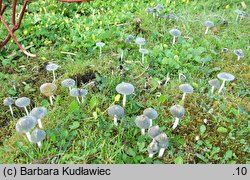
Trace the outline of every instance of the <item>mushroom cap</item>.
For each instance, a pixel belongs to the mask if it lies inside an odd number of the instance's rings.
[[[134,36],[133,35],[129,35],[125,41],[127,43],[131,42],[134,38]]]
[[[26,97],[20,97],[22,98],[18,98],[15,102],[15,105],[18,107],[22,107],[20,108],[28,106],[30,103],[30,99]]]
[[[11,85],[15,85],[15,80],[11,80]]]
[[[157,4],[157,6],[155,8],[159,11],[163,10],[164,6],[160,4]]]
[[[51,71],[57,70],[59,67],[60,66],[54,63],[50,63],[46,65],[46,70]]]
[[[143,115],[147,116],[149,119],[156,119],[158,116],[158,114],[156,110],[152,108],[147,108],[143,111]]]
[[[161,134],[155,137],[155,139],[158,143],[159,147],[163,148],[167,148],[168,146],[168,138],[166,134],[165,133],[161,133]]]
[[[224,53],[228,52],[229,49],[227,48],[223,48],[222,51]]]
[[[189,84],[181,84],[179,87],[180,90],[184,93],[193,93],[193,87]]]
[[[70,90],[70,96],[75,97],[81,96],[80,93],[81,89],[80,91],[80,88],[74,88]]]
[[[46,135],[45,131],[40,129],[35,129],[31,134],[31,142],[36,143],[40,142],[44,140]]]
[[[172,29],[168,32],[173,36],[177,37],[181,36],[181,31],[177,29]]]
[[[16,126],[16,131],[19,133],[25,133],[29,131],[34,127],[35,127],[36,123],[37,123],[37,119],[35,117],[31,116],[26,116],[21,118],[17,121]]]
[[[148,8],[147,7],[146,12],[151,13],[153,13],[157,11],[158,10],[154,7],[152,8]]]
[[[185,112],[185,110],[183,106],[179,105],[175,105],[170,108],[170,113],[174,116],[180,119],[184,116]]]
[[[137,37],[135,42],[137,43],[135,44],[144,45],[146,42],[145,38]]]
[[[244,54],[242,49],[236,49],[235,51],[234,49],[234,54],[242,58],[243,56],[244,58]]]
[[[220,73],[217,75],[218,78],[224,81],[231,81],[235,79],[235,75],[234,77],[232,74],[224,72]]]
[[[156,142],[152,142],[148,145],[147,150],[149,154],[156,154],[157,153],[159,148],[158,147],[158,143]]]
[[[56,91],[57,90],[57,86],[53,83],[45,83],[41,85],[40,88],[40,92],[46,96],[49,97],[47,96],[52,96]]]
[[[124,110],[121,106],[117,105],[113,105],[109,107],[108,112],[109,116],[113,117],[117,116],[115,117],[120,118],[124,115]]]
[[[243,11],[242,11],[238,9],[237,8],[234,12],[239,15],[244,15]]]
[[[119,84],[116,86],[116,91],[121,94],[125,95],[129,95],[133,93],[134,91],[134,86],[132,84],[123,82]]]
[[[68,88],[69,87],[71,87],[75,86],[75,80],[70,78],[66,79],[61,82],[61,85]]]
[[[214,26],[214,23],[211,21],[205,21],[204,24],[206,27],[210,27],[209,28]]]
[[[38,119],[40,119],[44,117],[47,113],[48,112],[46,108],[44,107],[36,107],[35,109],[34,107],[30,113],[30,115]]]
[[[143,54],[147,54],[149,51],[146,49],[141,48],[139,51],[139,52]]]
[[[208,81],[211,86],[213,86],[218,89],[220,88],[220,83],[218,79],[216,78]]]
[[[79,92],[80,96],[86,96],[88,93],[89,92],[85,89],[79,89]]]
[[[97,42],[96,45],[96,46],[101,47],[105,46],[105,43],[101,42]]]
[[[141,116],[137,116],[135,120],[136,126],[142,129],[146,129],[150,127],[151,123],[150,124],[151,121],[148,117],[144,115],[139,115]]]
[[[14,104],[14,100],[12,98],[8,97],[9,98],[4,99],[3,104],[5,106],[9,106],[13,104]]]
[[[154,138],[160,134],[161,134],[160,129],[160,128],[157,124],[156,126],[150,127],[148,131],[149,136],[152,138]]]

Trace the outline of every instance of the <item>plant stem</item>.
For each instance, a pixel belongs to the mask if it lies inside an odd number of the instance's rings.
[[[223,82],[220,88],[219,89],[218,94],[221,92],[225,85],[225,80],[223,80]]]
[[[9,106],[11,113],[12,117],[14,117],[14,115],[13,110],[11,105],[9,105]]]
[[[159,152],[158,156],[160,159],[163,155],[165,151],[165,148],[161,148]]]
[[[172,129],[174,129],[178,126],[179,122],[179,118],[176,117],[175,120],[174,125],[173,123]]]
[[[124,93],[123,98],[123,107],[125,107],[126,103],[126,95]]]
[[[43,128],[42,125],[41,119],[39,119],[37,120],[39,128],[43,129],[41,128]]]

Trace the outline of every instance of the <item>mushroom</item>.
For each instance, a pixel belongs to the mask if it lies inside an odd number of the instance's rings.
[[[19,133],[25,133],[26,135],[28,140],[31,141],[31,136],[29,131],[33,128],[34,128],[37,122],[37,119],[35,117],[31,116],[26,116],[21,118],[17,121],[16,126],[16,131]]]
[[[106,46],[104,45],[106,44],[102,42],[98,42],[97,41],[96,46],[99,47],[100,51],[100,57],[102,53],[102,47]]]
[[[238,10],[239,9],[235,10],[236,15],[237,13],[236,20],[237,23],[238,19],[240,15],[240,20],[244,18],[245,14],[246,15],[248,14],[244,11]]]
[[[88,91],[85,89],[79,89],[79,94],[81,97],[82,104],[84,101],[85,96],[88,94]]]
[[[223,81],[223,82],[220,87],[218,93],[219,94],[222,90],[224,88],[226,80],[227,81],[231,81],[235,79],[235,77],[231,74],[224,72],[220,73],[216,76],[219,78],[219,79]]]
[[[179,76],[179,81],[181,82],[183,80],[185,82],[187,78],[186,77],[184,74],[180,73]]]
[[[81,104],[80,99],[79,101],[79,96],[81,96],[80,93],[80,89],[78,88],[74,88],[70,90],[70,96],[75,97],[76,97],[78,103]]]
[[[143,46],[146,42],[147,41],[143,38],[139,37],[137,37],[135,42],[137,43],[135,44],[139,44],[139,51],[142,47],[142,44]]]
[[[142,55],[142,64],[144,64],[144,55],[148,53],[149,51],[146,49],[141,48],[139,51]]]
[[[42,142],[45,138],[46,134],[44,130],[39,129],[35,129],[31,134],[31,142],[33,143],[37,143],[38,147],[41,148]]]
[[[155,142],[152,142],[148,145],[147,150],[149,154],[149,158],[153,158],[154,154],[156,154],[158,152],[159,146],[158,148],[158,144],[155,140]]]
[[[145,135],[145,129],[149,128],[150,126],[150,120],[147,116],[143,115],[139,115],[141,116],[137,116],[135,120],[136,126],[140,128],[141,130],[141,134],[144,135]]]
[[[242,50],[243,49],[236,49],[238,50],[234,50],[234,54],[237,55],[237,60],[239,61],[241,57],[242,59],[244,56],[244,54]]]
[[[143,111],[143,115],[147,116],[150,120],[150,128],[152,125],[152,120],[156,119],[158,116],[158,114],[156,110],[152,108],[148,108]]]
[[[178,126],[179,122],[180,119],[184,116],[185,112],[185,110],[183,106],[179,105],[175,105],[170,108],[170,113],[175,117],[175,121],[173,127],[172,125],[172,129],[174,129]]]
[[[126,103],[126,96],[132,94],[134,91],[134,86],[132,84],[123,82],[119,84],[116,86],[116,91],[121,94],[123,95],[123,107],[125,107]]]
[[[156,10],[160,11],[163,10],[164,6],[160,4],[157,4],[156,8],[155,6]]]
[[[32,110],[30,113],[30,115],[36,118],[38,123],[39,128],[43,128],[42,125],[41,118],[43,118],[47,113],[47,109],[43,107],[37,107],[33,109]]]
[[[111,116],[114,120],[114,125],[117,126],[118,126],[117,120],[118,118],[122,118],[122,117],[124,114],[124,110],[121,106],[117,105],[111,105],[113,106],[109,107],[108,112],[109,116]]]
[[[12,108],[12,104],[14,104],[14,100],[12,98],[8,97],[9,98],[4,99],[3,104],[4,106],[8,106],[10,109],[12,117],[14,117],[13,109]]]
[[[15,92],[16,90],[15,80],[11,80],[11,84],[14,90]]]
[[[153,142],[155,142],[155,137],[159,135],[160,133],[161,135],[160,128],[157,124],[156,126],[150,127],[148,131],[149,136],[153,139]]]
[[[208,81],[211,86],[212,86],[211,93],[212,95],[214,93],[214,89],[219,89],[220,88],[220,84],[218,79],[216,78]]]
[[[180,91],[182,91],[184,93],[182,99],[183,100],[185,100],[186,94],[194,93],[193,92],[193,87],[189,84],[181,84],[179,87]]]
[[[18,98],[15,102],[15,104],[17,107],[24,108],[27,115],[29,115],[29,113],[27,109],[27,106],[31,105],[30,104],[30,99],[26,97],[20,97],[22,98]]]
[[[207,34],[209,29],[210,28],[214,26],[214,23],[211,21],[205,21],[204,25],[206,26],[205,34]]]
[[[220,52],[224,53],[228,52],[229,49],[227,48],[222,48],[222,51]]]
[[[48,63],[50,64],[46,65],[46,70],[54,72],[53,73],[53,83],[56,79],[55,74],[55,69],[56,71],[59,67],[60,66],[54,63]]]
[[[63,80],[61,83],[62,86],[70,89],[69,90],[69,92],[72,88],[73,87],[75,86],[75,80],[70,78]]]
[[[133,35],[129,35],[125,41],[126,43],[130,43],[134,38],[134,36]]]
[[[174,45],[177,37],[181,36],[181,31],[177,29],[172,29],[168,32],[173,36],[173,40],[172,45]]]
[[[166,134],[165,133],[161,133],[161,134],[155,137],[156,143],[157,141],[160,148],[160,150],[158,156],[160,158],[162,157],[165,151],[165,150],[168,146],[168,138]]]
[[[47,97],[49,97],[50,103],[52,106],[53,104],[53,99],[52,99],[54,96],[55,91],[56,93],[57,87],[54,83],[44,83],[46,84],[42,84],[40,87],[40,92],[46,96]]]

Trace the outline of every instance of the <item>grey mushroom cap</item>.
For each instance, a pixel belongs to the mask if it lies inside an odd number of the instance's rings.
[[[205,21],[204,24],[206,27],[213,27],[214,25],[215,24],[211,21]]]
[[[75,97],[81,96],[80,93],[80,89],[78,88],[74,88],[70,90],[70,96]]]
[[[60,66],[54,63],[48,63],[50,64],[46,65],[46,70],[51,71],[57,70],[59,67]]]
[[[157,6],[155,8],[159,11],[163,10],[164,6],[160,4],[157,4]]]
[[[244,11],[242,11],[238,9],[237,8],[234,12],[239,15],[246,15],[248,14]]]
[[[149,51],[147,49],[143,49],[143,48],[139,50],[140,53],[147,54]]]
[[[9,98],[4,99],[3,104],[5,106],[9,106],[13,104],[14,104],[14,100],[12,98],[8,97]]]
[[[181,36],[181,31],[177,29],[172,29],[168,32],[173,36],[177,37]]]
[[[136,126],[142,129],[146,129],[150,127],[151,123],[149,118],[148,117],[144,115],[139,115],[141,116],[137,116],[135,120]]]
[[[89,92],[85,89],[79,89],[79,95],[82,96],[86,96],[88,93]]]
[[[218,79],[216,78],[208,81],[211,86],[213,86],[218,89],[220,88],[220,83]]]
[[[158,10],[154,7],[152,8],[148,8],[147,7],[146,12],[151,13],[153,13],[157,11]]]
[[[244,58],[244,54],[242,49],[236,49],[238,50],[234,50],[234,54],[242,58],[243,56]]]
[[[35,129],[31,134],[31,142],[36,143],[43,141],[45,139],[46,135],[45,131],[40,129]]]
[[[155,137],[155,139],[158,143],[158,145],[162,148],[167,148],[168,146],[168,138],[166,134],[165,133],[161,133],[161,134]]]
[[[46,96],[50,96],[54,95],[55,91],[56,93],[57,87],[54,83],[45,83],[41,85],[40,88],[40,92]]]
[[[67,87],[71,87],[75,86],[75,80],[70,78],[69,78],[67,79],[66,79],[61,82],[62,86]]]
[[[137,45],[138,44],[143,45],[147,42],[146,41],[144,38],[139,37],[135,39],[137,40],[135,41]]]
[[[184,116],[185,112],[185,110],[183,106],[179,105],[175,105],[171,107],[170,110],[171,114],[176,117],[180,119]]]
[[[189,84],[181,84],[179,87],[180,90],[184,93],[193,93],[193,87]]]
[[[101,42],[97,42],[96,45],[96,46],[101,47],[105,46],[105,43]]]
[[[232,74],[224,72],[220,73],[217,75],[218,78],[224,81],[231,81],[235,79],[235,75],[234,77]]]
[[[159,148],[158,147],[158,143],[156,142],[152,142],[148,145],[147,150],[149,154],[156,154],[157,153]]]
[[[21,118],[17,121],[16,126],[16,131],[19,133],[25,133],[29,131],[34,127],[35,127],[36,123],[37,123],[37,119],[35,117],[31,116],[26,116]]]
[[[15,105],[18,107],[25,107],[29,105],[30,103],[30,99],[26,97],[20,97],[22,98],[18,98],[15,102]]]
[[[44,107],[37,107],[33,109],[32,110],[30,113],[30,115],[38,119],[40,119],[44,117],[47,113],[48,112],[46,108]]]
[[[147,116],[149,119],[156,119],[158,116],[158,114],[156,110],[152,108],[148,108],[143,111],[143,115]]]
[[[127,43],[131,42],[134,38],[134,36],[133,35],[129,35],[125,41]]]
[[[113,117],[117,116],[115,117],[120,118],[124,115],[124,110],[121,106],[117,105],[111,105],[113,106],[109,107],[108,112],[109,116]]]
[[[134,86],[132,84],[123,82],[119,84],[116,86],[116,91],[121,94],[125,95],[129,95],[133,93],[134,91]]]
[[[223,48],[222,51],[224,53],[228,52],[229,49],[227,48]]]
[[[160,128],[157,124],[156,126],[152,126],[154,127],[149,128],[148,133],[151,138],[154,138],[160,134],[161,134],[160,129]]]

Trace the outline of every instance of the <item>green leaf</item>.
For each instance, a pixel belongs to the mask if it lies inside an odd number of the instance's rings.
[[[195,154],[195,155],[204,162],[207,163],[208,161],[208,159],[207,159],[202,155],[198,153]]]
[[[175,158],[174,162],[176,163],[174,164],[183,164],[183,158],[181,156],[177,156],[179,157]]]
[[[72,101],[70,105],[68,110],[69,112],[73,112],[79,109],[79,105],[78,102],[74,101]]]
[[[224,158],[226,160],[227,160],[231,159],[233,155],[233,151],[231,150],[229,150],[225,153]]]
[[[96,97],[97,96],[92,96],[91,100],[90,101],[90,106],[91,110],[97,105],[98,101]]]
[[[223,127],[219,127],[217,130],[217,132],[222,133],[227,133],[228,130],[227,129]]]
[[[69,126],[71,130],[72,129],[77,129],[80,125],[81,124],[77,121],[74,121],[72,125]]]
[[[127,152],[127,154],[133,157],[137,156],[136,155],[136,152],[131,148],[129,148]]]
[[[204,134],[206,130],[206,126],[205,125],[201,125],[200,128],[200,133],[203,134]]]

